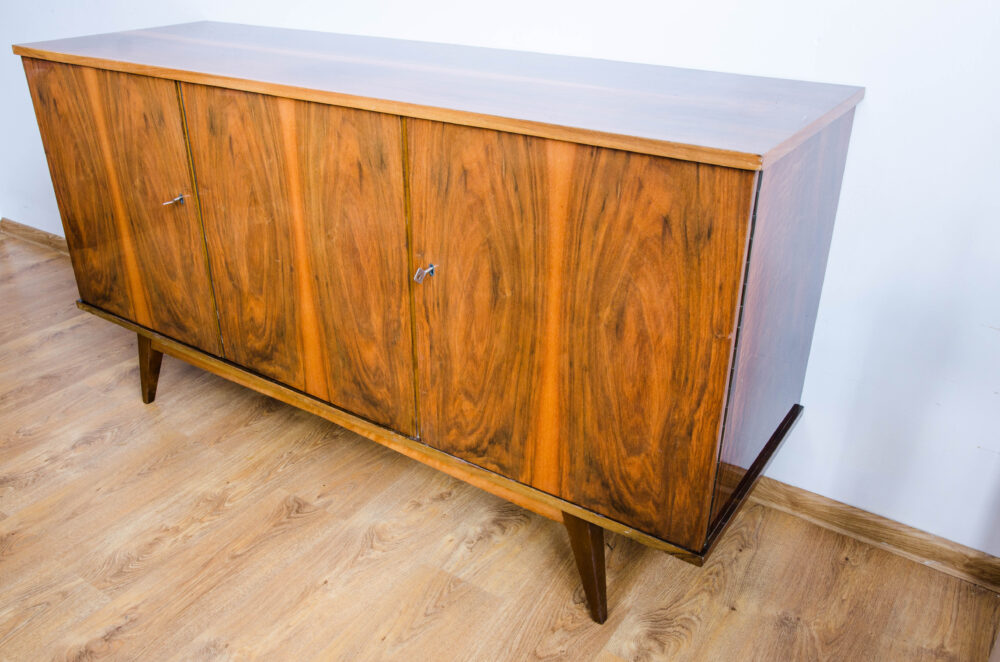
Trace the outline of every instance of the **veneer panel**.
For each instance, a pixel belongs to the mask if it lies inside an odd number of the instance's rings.
[[[416,434],[405,220],[403,194],[400,121],[398,117],[185,83],[182,90],[209,251],[216,276],[220,320],[228,359],[337,406],[407,434]]]
[[[728,382],[755,181],[752,172],[411,119],[407,122],[415,261],[436,266],[435,274],[416,288],[417,352],[423,438],[429,445],[694,550],[700,550],[706,537],[710,504],[704,485],[711,484]]]
[[[221,354],[219,331],[191,177],[175,83],[164,80],[25,58],[24,64],[82,299],[216,355]]]

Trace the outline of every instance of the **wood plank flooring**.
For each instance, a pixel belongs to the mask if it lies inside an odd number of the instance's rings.
[[[986,661],[1000,621],[1000,595],[757,503],[742,512],[701,570],[619,536],[607,535],[609,619],[603,627],[590,622],[563,528],[320,420],[165,356],[156,403],[141,404],[134,335],[74,308],[76,294],[68,257],[0,233],[0,660],[596,660],[935,660]]]

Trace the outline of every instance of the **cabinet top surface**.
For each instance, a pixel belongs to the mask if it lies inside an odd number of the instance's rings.
[[[864,88],[574,57],[211,22],[202,22],[17,45],[12,50],[20,55],[349,106],[756,170],[775,160],[860,102]]]

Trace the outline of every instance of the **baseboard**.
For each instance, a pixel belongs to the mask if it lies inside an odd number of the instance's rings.
[[[900,523],[766,477],[761,477],[749,499],[904,557],[996,592],[1000,594],[1000,558],[982,552]]]
[[[68,255],[68,247],[65,239],[57,235],[53,234],[25,225],[16,222],[8,218],[4,217],[0,219],[0,233],[5,233],[33,243],[38,244]]]

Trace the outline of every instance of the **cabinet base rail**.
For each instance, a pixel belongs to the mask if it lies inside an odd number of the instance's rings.
[[[791,408],[761,453],[740,482],[712,532],[704,549],[698,552],[685,549],[541,491],[474,465],[337,408],[330,404],[245,369],[237,365],[175,340],[79,300],[76,307],[137,334],[141,395],[144,403],[151,403],[155,397],[162,356],[166,354],[268,396],[314,414],[400,453],[554,521],[562,522],[567,531],[592,618],[600,624],[607,620],[607,603],[604,546],[604,529],[612,531],[701,567],[714,545],[726,528],[799,417],[803,407],[797,404]]]

